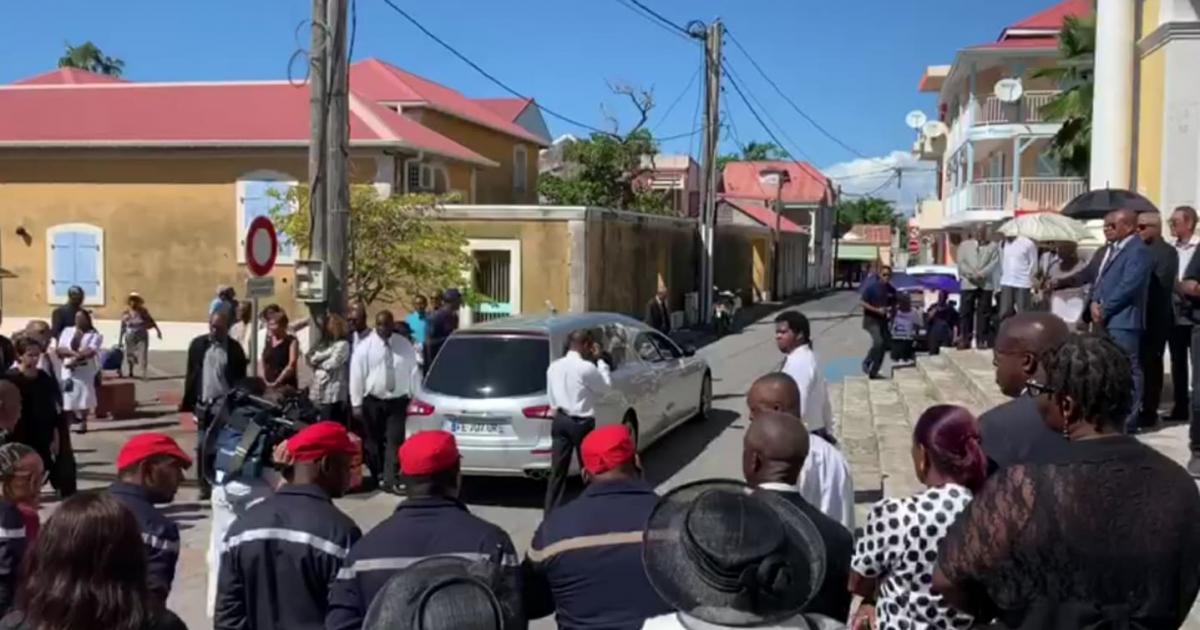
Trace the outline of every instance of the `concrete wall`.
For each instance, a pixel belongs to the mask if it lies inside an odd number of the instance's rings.
[[[454,218],[446,220],[462,230],[468,239],[518,240],[520,244],[521,269],[520,306],[522,314],[541,313],[547,311],[546,302],[552,303],[561,313],[569,310],[569,292],[571,256],[571,248],[568,236],[568,220],[474,220]]]
[[[622,312],[640,318],[644,315],[645,306],[661,284],[669,288],[673,310],[683,310],[683,295],[696,290],[695,282],[698,247],[695,224],[691,221],[609,212],[597,211],[589,215],[586,225],[587,310]]]

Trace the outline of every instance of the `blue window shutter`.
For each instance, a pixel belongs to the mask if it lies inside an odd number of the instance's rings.
[[[93,233],[85,232],[76,232],[75,237],[75,281],[84,291],[87,296],[99,296],[101,285],[99,274],[99,266],[100,247],[98,235]]]
[[[69,288],[73,285],[77,284],[75,270],[76,233],[72,232],[61,232],[54,235],[52,245],[52,259],[51,280],[54,298],[65,299]]]

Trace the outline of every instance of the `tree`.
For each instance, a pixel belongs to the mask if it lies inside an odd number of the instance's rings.
[[[596,206],[656,214],[669,214],[671,210],[668,196],[662,191],[651,190],[641,184],[643,177],[654,170],[653,157],[657,152],[658,146],[646,124],[654,104],[652,92],[621,85],[609,86],[615,94],[627,96],[639,114],[638,122],[622,135],[615,115],[606,114],[613,127],[613,132],[593,132],[589,138],[570,143],[564,147],[563,160],[570,165],[562,175],[544,174],[539,179],[539,194],[552,204]]]
[[[854,199],[843,199],[836,205],[837,226],[839,233],[845,234],[854,224],[866,224],[899,226],[905,218],[897,212],[890,201],[876,197],[868,196]]]
[[[790,159],[790,154],[784,149],[772,142],[761,142],[752,141],[743,147],[740,155],[733,153],[725,154],[717,158],[717,168],[718,172],[722,171],[727,163],[734,161],[768,161],[786,159]]]
[[[438,220],[440,198],[426,194],[382,196],[370,185],[356,185],[351,187],[350,214],[350,257],[346,293],[350,299],[359,300],[368,305],[376,301],[397,302],[403,297],[431,293],[463,284],[464,274],[474,262],[466,249],[467,241],[462,231],[448,223]],[[310,222],[309,193],[306,185],[290,188],[286,195],[275,195],[279,202],[271,211],[271,217],[282,234],[305,250],[310,240]]]
[[[1051,141],[1051,151],[1058,161],[1063,175],[1085,176],[1089,173],[1092,121],[1093,85],[1093,70],[1095,46],[1095,16],[1082,18],[1071,16],[1065,19],[1059,37],[1060,60],[1056,67],[1042,69],[1034,73],[1035,78],[1049,78],[1058,82],[1063,89],[1056,97],[1041,107],[1042,116],[1048,120],[1061,122],[1062,126]]]
[[[58,67],[76,68],[99,74],[117,77],[121,76],[125,65],[123,60],[106,55],[94,44],[89,40],[77,46],[67,43],[63,55],[58,61]]]

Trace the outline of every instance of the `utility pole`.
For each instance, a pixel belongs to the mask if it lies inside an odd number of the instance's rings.
[[[324,258],[327,267],[326,308],[329,312],[344,313],[346,306],[345,290],[348,266],[350,195],[348,176],[349,140],[347,31],[347,0],[327,0],[327,22],[330,33],[330,44],[326,50],[329,96],[325,130],[325,154],[327,177],[325,187],[325,241]]]
[[[329,180],[325,168],[325,129],[328,109],[327,50],[329,43],[326,12],[329,0],[312,0],[311,38],[309,60],[310,119],[310,139],[308,157],[308,172],[310,200],[310,234],[309,253],[316,259],[323,260],[326,247],[326,205],[325,182]]]
[[[703,203],[700,230],[702,248],[700,278],[700,309],[701,321],[707,324],[711,322],[713,311],[713,290],[714,280],[713,265],[717,212],[716,195],[718,174],[716,161],[719,142],[719,118],[721,79],[721,48],[724,24],[718,19],[707,27],[704,38],[706,79],[705,88],[705,124],[703,137],[702,174]]]

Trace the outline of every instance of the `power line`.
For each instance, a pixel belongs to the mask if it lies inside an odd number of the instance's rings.
[[[756,97],[753,92],[749,92],[749,97],[762,111],[768,121],[770,121],[783,137],[789,143],[796,154],[810,162],[815,161],[801,148],[801,144],[797,142],[791,137],[787,133],[784,126],[778,123],[773,117],[768,109]],[[733,67],[727,61],[723,66],[723,71],[732,83],[733,81],[741,82],[741,77]],[[777,140],[776,143],[782,149],[786,151],[789,149]]]
[[[674,99],[660,119],[659,124],[664,123],[682,99],[688,92],[703,68],[703,66],[698,66],[696,70],[678,96]]]
[[[690,131],[668,136],[658,137],[653,138],[655,142],[661,142],[684,138],[685,137],[692,137],[701,132],[707,127],[701,126]]]
[[[696,43],[696,41],[687,30],[673,23],[642,5],[632,0],[617,0],[617,2],[639,16],[645,19],[659,28],[675,36],[682,37],[691,43]]]
[[[350,9],[351,26],[347,58],[349,62],[353,62],[353,58],[357,32],[357,0],[351,0]]]
[[[841,196],[848,197],[870,197],[881,191],[893,182],[897,180],[897,173],[893,173],[888,179],[874,189],[864,193],[851,193],[843,192]]]
[[[408,21],[425,35],[444,48],[493,83],[514,96],[524,99],[530,99],[511,87],[484,69],[465,55],[433,33],[407,12],[398,6],[391,0],[384,0],[384,3],[390,7]],[[553,117],[581,128],[594,132],[610,136],[616,135],[611,132],[595,127],[558,113],[539,102],[540,110]]]
[[[704,99],[705,86],[702,81],[697,90],[697,97],[693,115],[694,127],[706,127],[702,123],[700,118],[701,104]],[[691,156],[693,151],[694,137],[693,135],[689,140],[688,149],[688,155]]]
[[[936,171],[936,168],[925,168],[905,167],[894,167],[884,168],[879,170],[840,176],[828,176],[834,180],[843,180],[854,179],[879,175],[887,173],[903,172],[924,173],[932,173]]]
[[[731,41],[749,61],[758,72],[793,109],[823,135],[854,155],[863,158],[868,157],[828,131],[794,102],[765,71],[731,32],[727,31]]]
[[[739,150],[744,154],[745,150],[745,145],[741,140],[737,130],[734,118],[727,108],[724,112],[725,117],[729,121],[728,126],[731,132],[732,138]]]

